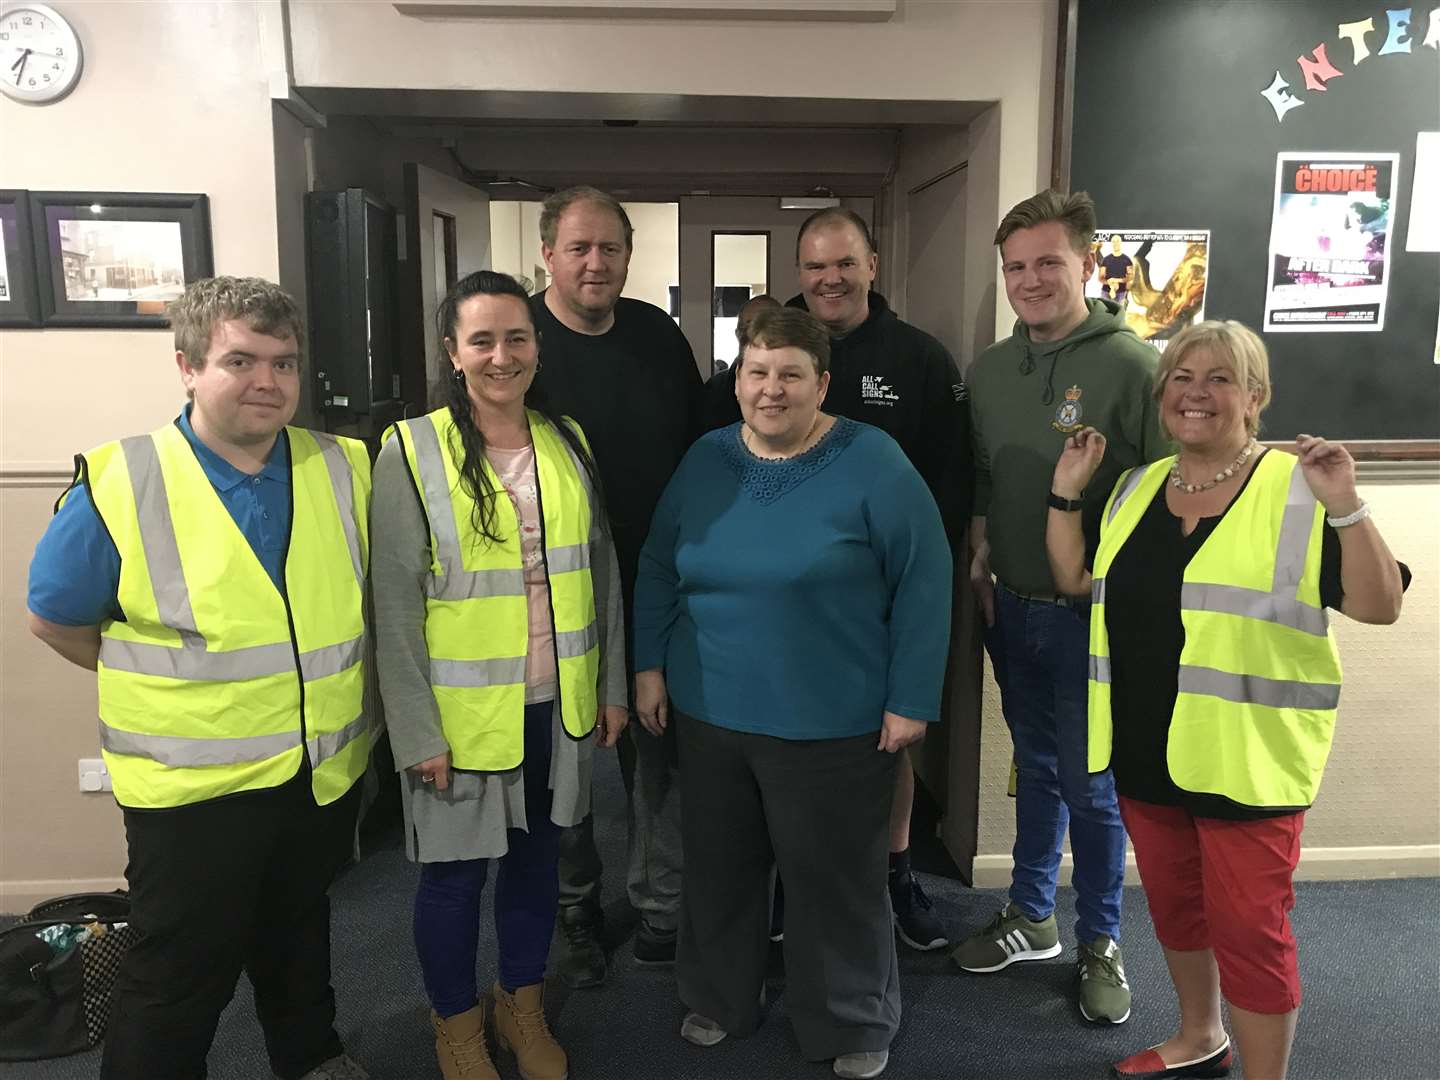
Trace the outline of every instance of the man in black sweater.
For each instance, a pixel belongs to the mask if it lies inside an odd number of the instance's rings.
[[[878,259],[865,219],[844,208],[818,210],[802,224],[796,245],[801,292],[788,305],[807,309],[829,328],[831,339],[831,377],[824,410],[878,426],[897,441],[934,495],[953,548],[960,551],[969,510],[972,479],[966,387],[950,354],[937,339],[898,318],[881,295],[871,290]],[[948,944],[944,932],[909,866],[909,831],[914,792],[913,768],[899,769],[891,816],[890,886],[898,933],[910,947],[928,951]],[[710,429],[740,420],[733,367],[714,376],[706,386],[705,421]]]
[[[620,296],[626,281],[634,230],[620,202],[595,189],[579,187],[546,198],[540,221],[542,252],[552,283],[530,301],[540,341],[541,361],[531,391],[580,423],[594,451],[618,559],[627,630],[627,660],[637,561],[660,495],[698,431],[702,384],[691,348],[671,317],[654,305]],[[679,903],[681,863],[677,761],[672,728],[657,739],[636,723],[619,747],[623,778],[633,807],[628,894],[641,919],[633,951],[639,964],[673,963]],[[591,817],[562,835],[559,975],[573,987],[600,985],[606,973],[600,894],[601,867]]]

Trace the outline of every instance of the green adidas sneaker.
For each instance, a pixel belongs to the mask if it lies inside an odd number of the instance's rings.
[[[1010,903],[996,915],[983,929],[964,940],[951,954],[952,960],[964,970],[975,973],[986,973],[998,971],[1017,961],[1048,959],[1059,955],[1061,949],[1054,913],[1039,921],[1031,921]]]
[[[1124,1023],[1130,1016],[1132,996],[1124,970],[1121,949],[1117,943],[1103,934],[1091,943],[1080,942],[1078,947],[1079,1005],[1082,1015],[1091,1022]]]

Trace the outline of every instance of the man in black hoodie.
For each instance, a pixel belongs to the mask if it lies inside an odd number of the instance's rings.
[[[864,218],[842,207],[814,212],[802,225],[796,243],[801,293],[787,305],[805,308],[828,327],[831,338],[830,380],[825,411],[875,425],[893,437],[931,488],[952,544],[957,550],[966,528],[971,490],[970,439],[965,385],[951,356],[938,340],[898,318],[881,295],[871,290],[878,262],[875,247]],[[945,933],[909,867],[909,831],[914,792],[914,769],[899,769],[891,818],[890,888],[898,933],[909,946],[926,951],[947,945]],[[711,429],[740,420],[733,367],[714,376],[707,385],[706,420]]]

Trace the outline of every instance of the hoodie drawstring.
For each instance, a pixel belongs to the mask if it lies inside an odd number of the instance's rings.
[[[1054,402],[1054,386],[1053,381],[1060,354],[1072,347],[1072,343],[1057,348],[1051,354],[1051,361],[1042,394],[1042,403],[1048,405]],[[1028,345],[1022,342],[1022,356],[1018,368],[1019,374],[1027,376],[1035,371],[1035,359]]]
[[[1052,354],[1051,363],[1046,378],[1045,386],[1042,396],[1042,403],[1046,405],[1053,403],[1054,397],[1054,390],[1053,379],[1060,354],[1071,346],[1067,345],[1055,350]]]

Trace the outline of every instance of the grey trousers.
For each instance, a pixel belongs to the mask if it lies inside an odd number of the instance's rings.
[[[878,733],[842,739],[797,741],[731,731],[671,712],[677,730],[682,777],[685,861],[676,973],[680,999],[690,1009],[718,1022],[730,1035],[753,1033],[762,1019],[760,997],[768,951],[770,868],[775,863],[784,886],[787,913],[785,931],[786,1007],[803,1055],[811,1061],[888,1048],[902,1015],[887,877],[888,825],[897,757],[877,750]]]
[[[661,738],[650,735],[633,715],[617,748],[627,795],[628,899],[651,932],[665,937],[676,932],[679,914],[682,855],[678,757],[673,721]],[[579,824],[562,831],[560,862],[560,905],[600,909],[602,863],[594,837],[593,814]]]

